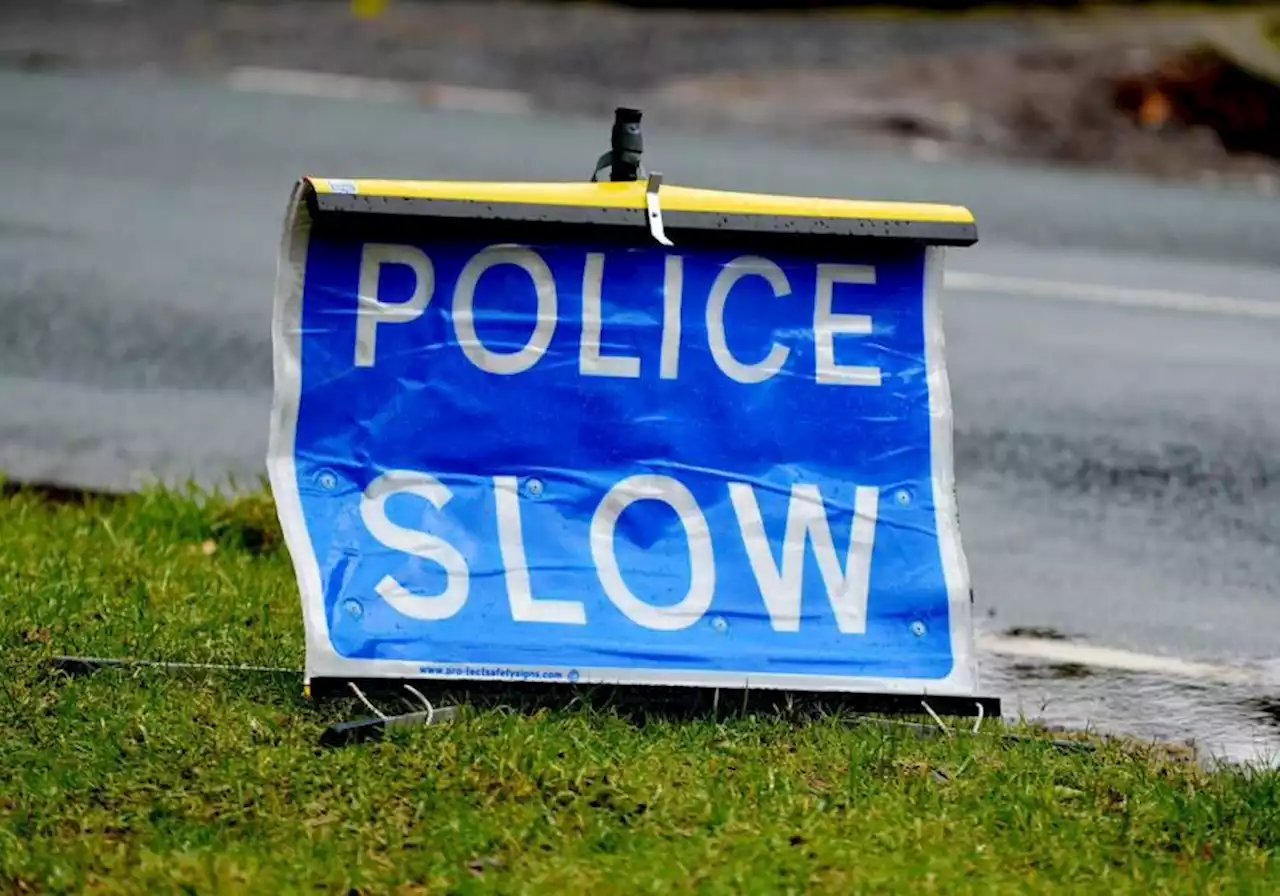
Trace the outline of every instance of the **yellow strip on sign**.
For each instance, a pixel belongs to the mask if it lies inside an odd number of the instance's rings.
[[[554,206],[634,209],[645,209],[645,183],[510,183],[308,178],[318,194],[345,193],[372,197],[469,201],[485,203],[517,203]],[[938,204],[799,197],[722,191],[663,185],[661,189],[661,204],[664,211],[839,219],[854,219],[935,223],[974,224],[973,214],[964,207]]]

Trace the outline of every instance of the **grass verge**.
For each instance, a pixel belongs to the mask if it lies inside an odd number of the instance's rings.
[[[301,667],[304,646],[292,573],[267,497],[199,500],[169,491],[105,500],[9,489],[0,500],[0,892],[556,892],[1024,892],[1275,892],[1280,882],[1280,774],[1250,769],[1205,770],[1168,754],[1112,741],[1091,752],[1065,752],[1036,737],[1012,742],[998,723],[977,736],[927,738],[834,715],[635,716],[584,702],[576,708],[529,711],[472,705],[455,724],[397,733],[387,742],[333,751],[316,746],[327,723],[365,713],[350,705],[314,706],[302,699],[297,675],[111,670],[75,680],[50,674],[42,660],[55,653]]]

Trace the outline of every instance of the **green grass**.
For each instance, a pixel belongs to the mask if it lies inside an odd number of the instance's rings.
[[[0,506],[0,892],[503,892],[590,893],[675,892],[1276,892],[1280,884],[1280,779],[1274,771],[1205,770],[1167,753],[1111,742],[1092,752],[1063,752],[1042,738],[1012,739],[996,724],[978,736],[926,737],[834,715],[683,717],[654,713],[644,719],[584,702],[571,709],[522,711],[473,705],[454,724],[399,733],[387,742],[329,751],[316,746],[319,734],[331,721],[363,714],[354,705],[315,706],[302,699],[297,675],[110,670],[76,680],[49,673],[42,658],[67,653],[300,667],[304,650],[292,573],[267,498],[195,501],[169,492],[77,504],[10,490]]]

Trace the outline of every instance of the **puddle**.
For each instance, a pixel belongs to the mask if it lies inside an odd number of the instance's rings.
[[[1143,672],[1123,671],[1073,664],[1028,662],[1024,657],[1008,657],[983,651],[980,655],[981,692],[1001,696],[1005,718],[1040,722],[1069,729],[1099,731],[1173,744],[1193,745],[1200,759],[1280,766],[1280,682],[1260,675],[1260,682],[1182,680]]]

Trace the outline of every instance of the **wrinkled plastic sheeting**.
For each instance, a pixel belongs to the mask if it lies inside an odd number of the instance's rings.
[[[838,258],[618,245],[379,242],[313,234],[300,207],[286,240],[276,312],[276,401],[269,468],[305,603],[308,674],[636,682],[970,694],[974,687],[967,573],[954,517],[950,412],[938,308],[941,250],[910,244]]]

